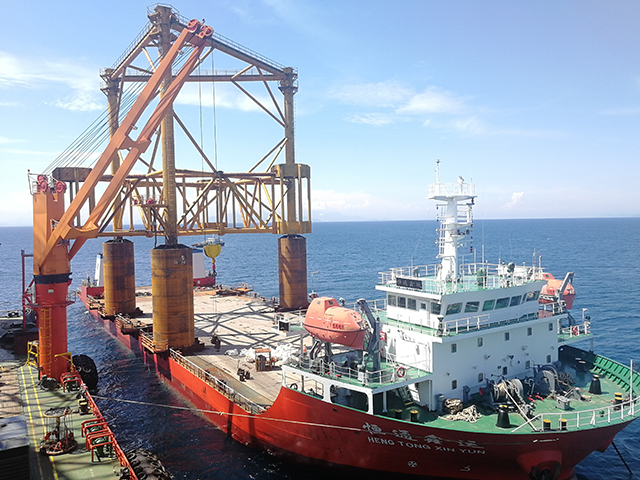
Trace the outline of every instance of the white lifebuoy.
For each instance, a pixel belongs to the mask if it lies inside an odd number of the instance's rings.
[[[406,371],[404,367],[399,367],[397,370],[397,377],[400,378],[404,377]]]

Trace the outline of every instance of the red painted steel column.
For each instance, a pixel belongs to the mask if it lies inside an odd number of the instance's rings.
[[[37,312],[39,332],[39,359],[40,373],[59,380],[62,373],[68,372],[68,362],[64,355],[67,351],[67,307],[70,303],[67,299],[68,289],[70,282],[69,242],[65,240],[58,240],[45,262],[44,254],[45,248],[52,235],[54,227],[64,213],[64,188],[51,188],[51,179],[42,174],[36,191],[33,195],[34,214],[33,233],[34,260],[33,264],[35,291],[33,307]]]
[[[68,288],[71,282],[69,278],[70,273],[53,275],[35,275],[35,305],[38,315],[39,339],[39,365],[41,369],[40,374],[59,380],[62,374],[69,370],[67,358],[61,354],[67,353],[67,307],[69,303],[67,300]]]

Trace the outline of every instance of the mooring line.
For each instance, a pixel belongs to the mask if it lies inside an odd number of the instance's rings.
[[[633,473],[629,466],[623,457],[621,453],[617,447],[614,441],[612,441],[612,444],[615,450],[622,461],[624,465],[630,474],[633,475]]]

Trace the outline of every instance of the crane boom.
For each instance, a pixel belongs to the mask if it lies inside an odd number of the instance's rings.
[[[62,240],[76,239],[69,253],[70,260],[88,239],[96,236],[98,229],[97,223],[104,214],[120,189],[126,176],[140,156],[149,146],[151,137],[158,127],[164,115],[172,105],[188,76],[194,69],[206,45],[204,39],[213,35],[213,29],[207,26],[203,26],[196,20],[192,20],[179,36],[163,59],[129,112],[111,139],[109,143],[85,181],[77,195],[66,210],[41,251],[34,251],[34,274],[40,273],[42,265],[46,263],[54,248]],[[148,120],[135,141],[130,138],[129,134],[149,104],[159,92],[161,82],[170,71],[174,61],[181,49],[187,43],[191,43],[195,48]],[[82,228],[73,227],[72,222],[95,188],[109,165],[114,154],[121,149],[128,149],[129,153],[109,184]]]
[[[132,167],[151,142],[151,137],[158,128],[163,117],[170,109],[186,79],[196,66],[206,46],[206,41],[213,33],[213,29],[192,19],[160,61],[158,67],[90,172],[78,193],[65,211],[63,189],[50,189],[44,177],[33,196],[34,214],[34,267],[35,300],[32,306],[38,312],[39,340],[39,360],[41,374],[58,379],[68,369],[67,334],[66,327],[68,299],[68,288],[70,284],[70,261],[87,239],[97,236],[99,222],[117,195]],[[92,194],[117,151],[128,149],[126,157],[113,176],[100,199],[81,228],[73,227],[73,221]],[[168,89],[164,93],[135,141],[129,135],[150,103],[159,94],[163,79],[172,73],[172,66],[180,51],[188,43],[194,48]],[[69,250],[69,243],[71,239],[75,240]]]

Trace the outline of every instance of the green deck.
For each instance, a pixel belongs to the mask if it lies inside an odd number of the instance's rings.
[[[551,419],[551,428],[559,431],[561,418],[567,421],[567,429],[575,431],[580,414],[584,415],[580,422],[580,429],[595,428],[610,420],[606,414],[611,410],[611,423],[617,423],[621,420],[627,420],[637,417],[640,412],[640,405],[635,405],[635,414],[629,413],[630,405],[626,404],[623,418],[621,410],[613,410],[612,403],[615,392],[628,393],[617,383],[606,377],[601,376],[602,395],[592,395],[588,393],[588,387],[592,374],[586,373],[577,379],[575,386],[580,388],[584,394],[590,396],[590,401],[571,400],[570,410],[560,410],[554,397],[543,400],[537,400],[534,415],[543,415],[529,425],[525,425],[525,420],[521,415],[512,412],[508,415],[512,426],[508,429],[496,427],[497,415],[489,410],[477,407],[482,416],[476,423],[461,421],[450,421],[416,405],[406,406],[397,395],[388,395],[388,411],[379,415],[394,418],[396,409],[401,410],[403,420],[410,422],[410,410],[418,410],[418,421],[433,427],[454,430],[483,433],[510,433],[521,434],[542,431],[542,418]],[[596,424],[591,424],[594,409],[596,414]],[[600,412],[606,412],[603,417]]]
[[[95,458],[92,462],[91,453],[85,449],[85,440],[81,435],[80,428],[83,421],[95,418],[91,415],[79,415],[78,410],[78,401],[76,397],[77,392],[68,392],[64,393],[59,389],[52,392],[41,389],[38,384],[38,378],[36,370],[28,366],[23,366],[18,371],[18,379],[23,408],[23,413],[26,418],[30,444],[29,456],[31,475],[31,479],[46,480],[52,479],[63,480],[76,480],[117,478],[113,471],[120,471],[120,463],[114,458]],[[71,453],[54,456],[50,456],[39,453],[39,444],[44,435],[44,412],[51,408],[62,407],[72,407],[71,423],[78,446]]]
[[[579,389],[581,398],[559,399],[553,394],[544,399],[533,399],[535,407],[530,418],[514,410],[509,413],[510,426],[506,428],[496,427],[497,415],[479,394],[472,395],[466,407],[474,404],[481,417],[475,422],[449,420],[421,406],[404,399],[401,390],[412,378],[429,376],[427,372],[411,369],[407,370],[405,377],[379,383],[366,385],[360,380],[329,372],[318,375],[339,380],[343,386],[356,385],[374,390],[380,387],[397,386],[391,389],[386,388],[386,410],[383,409],[384,401],[382,392],[373,395],[373,415],[390,418],[396,418],[411,423],[411,410],[417,411],[417,422],[431,427],[452,430],[483,433],[522,434],[549,430],[555,432],[585,430],[628,422],[640,416],[640,374],[631,371],[629,367],[589,352],[565,345],[561,351],[561,361],[572,378],[572,388]],[[338,404],[366,412],[366,397],[353,397],[347,402],[336,400]],[[601,394],[589,394],[590,384],[595,373],[600,376]],[[587,367],[580,373],[576,368],[577,360],[582,360]],[[621,394],[623,403],[615,404],[616,393]],[[382,361],[382,373],[389,369]]]

